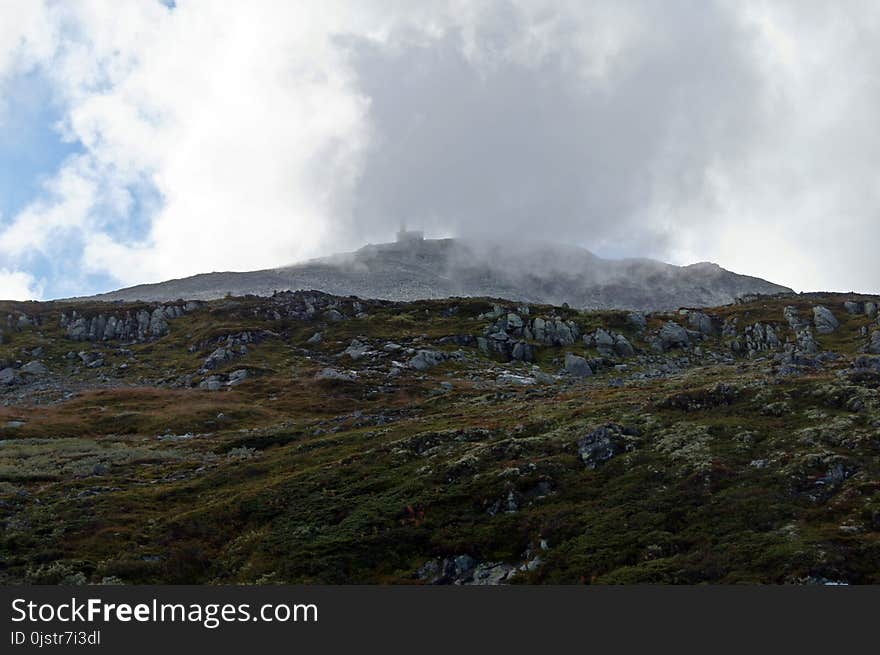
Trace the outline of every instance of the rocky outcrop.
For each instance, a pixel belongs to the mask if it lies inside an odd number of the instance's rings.
[[[635,350],[625,335],[618,333],[613,333],[602,328],[598,328],[592,333],[584,335],[583,340],[586,347],[595,347],[601,356],[609,358],[616,357],[625,358],[635,356]]]
[[[485,336],[501,335],[529,341],[534,341],[551,346],[564,346],[574,344],[580,337],[581,332],[576,323],[556,317],[545,318],[541,317],[536,317],[530,320],[524,319],[517,313],[509,312],[496,319],[484,332]]]
[[[562,346],[574,344],[580,336],[580,330],[576,323],[555,317],[549,318],[536,317],[530,320],[520,315],[527,312],[529,308],[521,308],[520,313],[508,312],[497,306],[492,311],[482,317],[494,319],[493,323],[486,327],[482,337],[477,337],[477,345],[484,352],[496,355],[505,361],[510,360],[529,362],[535,361],[534,347],[529,343],[533,341],[550,346]]]
[[[169,333],[169,322],[195,307],[194,302],[179,305],[166,305],[129,311],[122,314],[107,314],[101,313],[91,316],[86,316],[75,310],[69,313],[61,313],[60,326],[65,329],[65,335],[69,340],[99,342],[103,341],[142,342],[159,338]]]
[[[757,353],[779,350],[781,342],[773,325],[758,322],[745,328],[743,339],[746,353],[751,357]]]
[[[784,317],[795,334],[797,351],[807,354],[814,354],[819,352],[819,347],[813,336],[811,325],[800,317],[798,310],[792,306],[786,306],[783,311]]]
[[[877,314],[878,310],[878,303],[874,301],[844,301],[844,308],[849,315],[865,315],[873,319]]]

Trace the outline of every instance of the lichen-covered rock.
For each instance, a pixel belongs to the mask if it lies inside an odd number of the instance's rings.
[[[587,468],[595,469],[601,466],[616,456],[634,448],[634,437],[638,436],[637,430],[613,423],[609,423],[594,430],[577,441],[578,454],[581,460]]]

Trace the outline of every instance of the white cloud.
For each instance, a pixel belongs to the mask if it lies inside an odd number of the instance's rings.
[[[42,298],[42,287],[29,273],[22,271],[12,271],[4,268],[0,268],[0,300],[37,300]]]
[[[123,285],[211,271],[265,268],[387,237],[401,219],[420,220],[442,232],[463,232],[482,222],[489,231],[513,228],[524,237],[553,235],[618,254],[648,254],[684,262],[712,259],[732,269],[802,288],[878,289],[880,135],[874,127],[880,102],[876,65],[880,50],[880,13],[874,4],[731,3],[679,4],[596,2],[397,3],[377,2],[178,2],[173,12],[158,2],[5,0],[0,6],[0,82],[26,70],[48,77],[66,115],[59,128],[85,152],[66,161],[42,194],[16,216],[0,217],[0,262],[21,271],[70,243],[81,253],[77,272],[108,274]],[[156,193],[156,207],[145,215],[138,202],[148,187]],[[510,91],[511,80],[527,81],[528,86]],[[514,145],[522,141],[532,150],[518,154]]]

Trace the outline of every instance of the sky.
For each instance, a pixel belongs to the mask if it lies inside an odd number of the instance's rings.
[[[605,257],[650,257],[681,265],[705,261],[802,290],[880,292],[880,9],[876,2],[657,0],[315,1],[230,1],[0,0],[0,299],[46,299],[83,295],[210,271],[265,269],[390,240],[403,222],[434,237],[537,239],[577,244]]]

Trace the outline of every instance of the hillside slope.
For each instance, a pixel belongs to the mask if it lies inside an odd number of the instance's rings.
[[[482,299],[383,303],[307,292],[191,303],[0,303],[0,583],[398,583],[417,584],[650,583],[880,583],[880,298],[834,295],[806,295],[674,313],[580,312],[568,308]]]

